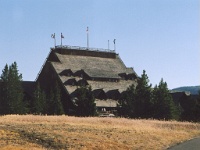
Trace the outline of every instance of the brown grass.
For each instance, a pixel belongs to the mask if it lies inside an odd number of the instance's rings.
[[[9,115],[5,116],[0,116],[0,149],[7,150],[5,149],[17,150],[34,149],[32,150],[49,149],[98,149],[154,149],[165,149],[170,146],[175,144],[192,138],[200,135],[200,124],[191,123],[187,122],[165,121],[149,120],[136,120],[121,118],[83,118],[64,116],[48,116],[18,115]]]

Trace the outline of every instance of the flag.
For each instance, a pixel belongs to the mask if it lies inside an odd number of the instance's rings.
[[[116,39],[113,40],[114,44],[115,44]]]
[[[63,34],[61,32],[61,38],[64,38]]]
[[[54,38],[55,40],[55,33],[53,34],[51,34],[51,38]]]

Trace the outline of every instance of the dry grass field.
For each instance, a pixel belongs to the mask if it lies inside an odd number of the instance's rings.
[[[165,149],[171,145],[175,144],[200,135],[200,124],[184,122],[168,121],[146,120],[134,120],[122,118],[99,118],[95,117],[83,118],[64,116],[45,116],[23,115],[9,115],[0,117],[0,150],[23,150],[62,149],[96,149],[94,150],[103,149],[149,149]]]

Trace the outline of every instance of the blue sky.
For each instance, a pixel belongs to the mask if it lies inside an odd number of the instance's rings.
[[[63,40],[63,45],[81,46],[86,47],[87,43],[86,34],[86,29],[89,25],[89,31],[90,47],[103,48],[108,48],[108,40],[110,40],[110,49],[114,49],[113,39],[116,39],[116,51],[121,57],[127,67],[133,67],[139,76],[145,69],[153,86],[159,83],[162,77],[167,82],[169,88],[173,88],[183,86],[200,85],[200,0],[0,0],[0,45],[0,70],[3,70],[6,63],[10,64],[15,61],[17,62],[19,71],[23,76],[23,80],[34,81],[49,52],[50,48],[54,46],[54,42],[51,36],[52,32],[56,34],[57,44],[60,44],[60,33],[62,32],[65,37]]]

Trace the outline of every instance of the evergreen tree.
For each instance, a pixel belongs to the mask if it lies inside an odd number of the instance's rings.
[[[54,114],[59,115],[65,114],[64,113],[64,111],[63,106],[61,100],[61,94],[60,89],[57,82],[56,83],[54,93]]]
[[[45,109],[46,105],[46,97],[44,91],[41,90],[39,82],[36,87],[36,91],[35,89],[34,95],[32,107],[32,113],[39,114],[45,114],[46,112],[46,107]]]
[[[135,117],[138,118],[147,118],[151,117],[151,104],[152,106],[151,101],[151,84],[149,84],[149,80],[145,70],[143,70],[143,74],[142,74],[140,79],[138,81],[138,85],[136,86],[135,95],[135,103],[134,101],[135,108],[134,113],[135,111]]]
[[[133,84],[129,87],[128,87],[126,91],[122,93],[121,106],[121,115],[125,117],[129,117],[133,118],[135,113],[135,101],[136,93],[134,84]]]
[[[24,105],[23,100],[23,91],[21,83],[22,79],[22,75],[18,73],[17,67],[17,63],[15,62],[9,66],[7,64],[2,72],[1,79],[3,86],[2,90],[1,91],[2,96],[1,101],[2,109],[1,113],[4,114],[20,114],[25,113]]]
[[[149,79],[144,69],[142,76],[141,74],[141,78],[138,79],[137,85],[135,88],[135,85],[131,85],[122,95],[121,106],[121,111],[122,115],[126,117],[137,118],[147,118],[151,117],[151,106],[152,108],[151,99],[151,83],[149,86]]]
[[[51,115],[61,115],[65,113],[63,107],[63,105],[61,101],[61,94],[60,89],[57,82],[55,82],[55,86],[51,89],[48,100],[48,114]]]
[[[173,119],[178,119],[179,117],[179,115],[177,107],[175,105],[171,95],[170,94],[167,85],[167,83],[163,81],[163,79],[162,78],[158,86],[157,85],[154,87],[152,99],[153,105],[153,117],[157,119],[168,119],[166,120]]]
[[[8,97],[9,109],[9,113],[14,114],[20,114],[25,113],[24,105],[23,100],[23,91],[21,82],[22,80],[22,74],[19,74],[17,68],[17,63],[15,62],[9,66],[8,81]]]
[[[2,72],[0,79],[1,83],[0,94],[0,114],[7,114],[8,112],[8,101],[7,97],[8,93],[8,74],[9,72],[8,65],[6,64]]]
[[[77,89],[76,94],[77,92],[77,109],[76,111],[78,116],[94,116],[96,113],[96,108],[95,99],[90,86],[89,87],[81,86],[81,87]]]
[[[46,108],[47,106],[47,114],[49,115],[53,115],[54,113],[54,94],[53,89],[51,89],[49,95],[48,93],[47,103]]]

